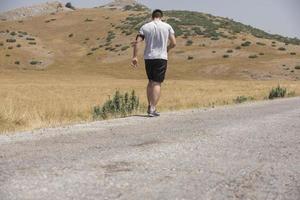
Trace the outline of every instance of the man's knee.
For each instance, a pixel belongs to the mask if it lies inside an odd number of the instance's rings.
[[[155,82],[157,81],[150,80],[149,82],[151,86],[161,86],[161,83],[159,82]]]

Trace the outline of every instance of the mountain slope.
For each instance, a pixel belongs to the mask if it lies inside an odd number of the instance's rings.
[[[71,71],[75,73],[96,74],[118,78],[124,78],[137,79],[144,78],[144,73],[142,67],[134,75],[128,71],[131,53],[130,44],[140,26],[150,20],[150,12],[148,8],[133,1],[123,1],[114,2],[102,7],[90,9],[81,9],[71,12],[60,12],[28,18],[21,21],[0,21],[0,70],[11,73],[15,71],[34,70],[42,70],[48,73],[66,72]],[[168,76],[172,79],[185,79],[189,80],[210,78],[225,79],[255,79],[259,80],[278,79],[298,80],[300,76],[300,71],[294,68],[300,64],[300,43],[298,39],[293,39],[267,33],[258,29],[224,18],[198,12],[182,11],[167,11],[164,19],[174,27],[178,41],[178,46],[170,55],[170,68]]]

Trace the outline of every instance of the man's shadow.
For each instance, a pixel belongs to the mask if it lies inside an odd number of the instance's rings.
[[[137,117],[150,118],[148,115],[132,115],[132,117]]]

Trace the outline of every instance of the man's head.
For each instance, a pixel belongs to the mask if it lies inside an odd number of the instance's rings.
[[[163,12],[159,9],[157,9],[153,11],[152,15],[152,19],[161,19],[163,16]]]

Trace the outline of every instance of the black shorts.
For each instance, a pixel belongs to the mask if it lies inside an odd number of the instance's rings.
[[[161,59],[145,59],[145,66],[147,75],[149,80],[156,82],[162,83],[163,82],[165,78],[165,74],[167,70],[167,60]]]

